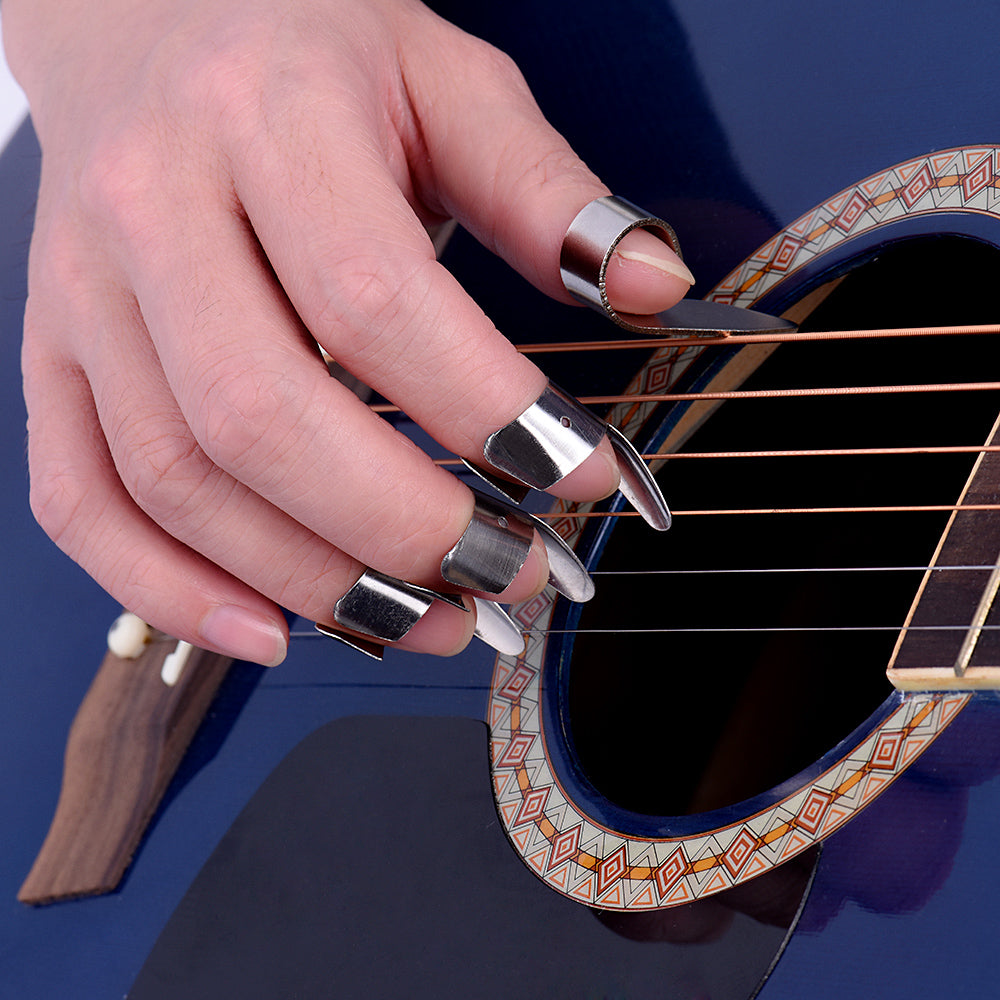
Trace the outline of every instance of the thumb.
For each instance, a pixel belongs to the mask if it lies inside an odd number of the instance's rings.
[[[433,30],[444,36],[420,48],[415,71],[407,74],[408,90],[429,155],[420,193],[433,210],[455,217],[484,245],[495,252],[545,293],[562,301],[571,302],[559,275],[560,247],[571,222],[587,203],[611,193],[543,117],[516,65],[502,53],[445,22],[437,22]],[[676,253],[654,234],[638,228],[622,239],[609,263],[605,287],[612,307],[626,313],[649,314],[674,306],[687,292],[695,280]],[[448,61],[433,54],[448,51]]]
[[[676,304],[687,292],[694,283],[694,277],[678,255],[662,240],[645,230],[636,229],[626,235],[619,243],[609,263],[606,275],[606,290],[611,306],[619,312],[643,315],[658,313]]]

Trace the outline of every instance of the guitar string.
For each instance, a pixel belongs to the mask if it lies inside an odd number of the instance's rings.
[[[703,634],[841,633],[854,632],[863,633],[892,632],[902,634],[910,632],[968,632],[969,624],[952,625],[808,626],[698,627],[589,628],[585,629],[521,629],[524,635],[590,635]],[[952,572],[995,572],[995,565],[949,565],[920,566],[777,567],[624,570],[594,570],[589,574],[593,577],[616,577],[677,576],[770,575],[901,573]],[[289,638],[323,638],[322,634],[314,629],[304,630],[292,630]],[[1000,631],[1000,626],[982,625],[979,632]]]
[[[901,385],[848,386],[722,391],[711,392],[619,394],[580,396],[577,401],[585,405],[611,405],[623,403],[637,404],[648,403],[807,398],[816,398],[867,395],[899,395],[925,393],[949,393],[969,391],[1000,391],[1000,381],[981,382],[909,384]],[[381,414],[401,413],[400,407],[390,403],[371,404],[372,411]]]
[[[517,350],[522,354],[576,352],[698,346],[733,346],[748,344],[938,336],[974,336],[1000,333],[1000,325],[963,326],[751,334],[710,337],[625,339],[520,345]],[[717,392],[625,394],[580,397],[581,404],[590,405],[825,397],[999,390],[1000,382],[973,382],[728,391]],[[907,455],[930,454],[982,454],[1000,451],[1000,445],[955,445],[951,446],[925,446],[653,454],[642,455],[645,460],[714,459]],[[681,628],[677,627],[551,630],[526,629],[524,634],[617,634],[831,632],[920,632],[968,631],[968,624],[928,626],[830,626]],[[593,576],[609,576],[837,573],[954,571],[971,572],[995,571],[995,566],[825,567],[594,571]],[[674,516],[782,514],[875,513],[986,511],[1000,510],[1000,504],[957,504],[947,505],[863,506],[751,509],[673,510]],[[637,512],[565,511],[535,515],[550,519],[638,516]],[[374,403],[372,410],[379,413],[401,412],[395,405]],[[323,637],[316,631],[291,631],[292,638]],[[438,465],[461,465],[460,459],[436,459]],[[982,631],[1000,631],[1000,626],[983,626]]]
[[[924,505],[844,506],[788,508],[739,508],[671,510],[673,517],[700,516],[733,516],[811,514],[856,514],[901,513],[970,512],[983,512],[1000,511],[1000,503],[985,504],[928,504]],[[551,511],[533,514],[537,518],[549,520],[578,519],[599,519],[613,517],[640,517],[637,511],[569,511],[565,512]]]
[[[913,446],[894,446],[859,448],[843,448],[780,450],[761,450],[694,452],[646,453],[640,456],[647,461],[738,459],[834,457],[942,454],[982,454],[1000,451],[1000,445],[964,445],[934,446],[917,445]],[[451,457],[433,459],[435,465],[461,467],[462,459]]]
[[[925,572],[929,570],[965,572],[972,571],[992,572],[995,568],[994,564],[978,565],[936,565],[930,566],[912,565],[908,566],[790,567],[751,567],[698,568],[688,569],[664,568],[637,570],[592,570],[590,576],[646,576],[653,575],[662,576],[765,574],[858,573]]]
[[[921,625],[813,626],[679,627],[551,629],[524,628],[519,631],[526,635],[603,635],[702,634],[762,634],[795,633],[866,633],[889,632],[902,634],[912,632],[969,632],[969,624],[952,625]],[[289,634],[290,638],[300,639],[313,638],[328,638],[316,629],[293,630]],[[1000,625],[982,625],[979,630],[983,632],[1000,632]]]
[[[981,325],[893,328],[841,331],[798,331],[790,333],[741,334],[719,337],[619,339],[615,340],[521,345],[518,350],[523,353],[656,348],[663,346],[697,346],[795,342],[874,338],[987,335],[1000,333],[1000,324]],[[602,405],[624,403],[703,401],[719,401],[745,399],[805,398],[878,394],[896,394],[971,391],[994,391],[1000,388],[1000,382],[976,382],[870,386],[859,386],[688,393],[590,396],[579,399],[583,404]],[[747,451],[731,452],[648,454],[642,457],[647,460],[666,460],[800,457],[869,456],[920,454],[982,454],[1000,450],[1000,446],[978,445],[954,445],[950,446],[927,446]],[[401,412],[393,404],[373,404],[372,410],[382,413]],[[459,458],[435,459],[439,465],[461,465]],[[900,508],[885,508],[896,512]]]
[[[598,351],[625,349],[659,348],[665,346],[679,347],[700,346],[736,346],[746,344],[822,341],[828,340],[884,339],[935,336],[974,336],[1000,333],[1000,325],[985,324],[981,325],[899,328],[840,331],[800,331],[780,333],[776,332],[755,334],[732,334],[725,336],[663,337],[648,336],[643,338],[527,344],[517,346],[518,352],[526,354],[543,353],[560,353],[593,350]]]
[[[846,633],[873,633],[890,632],[902,634],[910,632],[969,632],[968,623],[951,625],[909,625],[819,626],[675,627],[542,629],[526,628],[521,630],[524,635],[582,635],[711,634]],[[924,573],[930,570],[937,571],[995,573],[995,565],[947,565],[930,566],[796,567],[779,567],[619,570],[593,570],[590,575],[597,577],[694,576],[783,574],[787,575],[849,573],[856,574],[879,573]],[[315,630],[293,630],[289,631],[291,638],[323,638],[322,634]],[[1000,625],[982,625],[978,631],[989,632],[1000,631]]]
[[[749,390],[709,391],[685,393],[650,393],[630,395],[579,396],[581,404],[598,405],[624,403],[718,401],[760,399],[817,398],[836,396],[877,395],[898,395],[920,393],[948,393],[970,391],[1000,391],[1000,381],[982,382],[940,383],[891,385],[847,386]]]

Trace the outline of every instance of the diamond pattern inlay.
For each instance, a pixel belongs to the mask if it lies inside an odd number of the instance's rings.
[[[547,868],[552,869],[567,861],[575,855],[578,849],[582,825],[578,825],[558,835],[553,841],[551,854]]]
[[[628,869],[626,845],[623,841],[618,849],[603,859],[598,867],[598,894],[603,895],[608,888],[616,881],[624,876]]]
[[[549,639],[545,633],[555,609],[549,591],[511,611],[517,621],[533,631],[521,659],[498,657],[489,706],[494,769],[508,769],[508,780],[493,781],[499,814],[520,855],[553,888],[587,904],[623,909],[678,905],[718,891],[770,869],[805,850],[849,821],[933,741],[969,700],[966,694],[915,694],[900,698],[882,721],[819,774],[750,817],[713,829],[677,838],[642,838],[598,824],[556,779],[542,727],[541,697]],[[809,265],[857,237],[909,216],[940,210],[1000,215],[997,170],[999,147],[983,146],[939,151],[880,171],[837,194],[792,222],[723,279],[707,297],[747,307]],[[659,347],[607,417],[633,438],[656,405],[628,399],[636,394],[671,391],[705,347]],[[571,545],[577,544],[586,523],[569,504],[556,505],[558,530]],[[578,512],[588,514],[592,506],[582,503]]]
[[[894,770],[904,743],[904,735],[899,732],[882,732],[878,737],[875,748],[870,761],[870,767],[881,770]]]
[[[757,846],[757,840],[751,831],[744,827],[738,834],[730,846],[723,854],[723,861],[726,867],[734,878],[738,875],[747,862]]]
[[[796,817],[796,825],[809,833],[814,834],[818,831],[834,797],[832,793],[813,787]]]

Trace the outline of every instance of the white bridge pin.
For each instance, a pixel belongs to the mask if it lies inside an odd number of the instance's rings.
[[[154,631],[149,625],[132,612],[124,611],[112,624],[108,632],[108,648],[111,653],[122,659],[137,659],[154,639]],[[161,679],[165,685],[172,687],[177,683],[194,648],[191,644],[185,641],[178,641],[175,648],[163,661],[160,673]]]
[[[165,659],[161,668],[161,680],[168,686],[175,686],[194,648],[191,643],[179,640],[174,650]]]
[[[107,640],[109,649],[114,655],[124,659],[135,659],[139,657],[152,639],[153,633],[149,625],[133,613],[125,610],[112,624],[108,632]]]

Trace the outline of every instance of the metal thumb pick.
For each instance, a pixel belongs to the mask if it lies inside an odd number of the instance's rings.
[[[565,288],[575,298],[605,314],[619,325],[634,332],[647,333],[661,333],[664,325],[654,315],[644,316],[619,313],[611,305],[606,294],[606,274],[613,253],[623,238],[634,229],[645,229],[662,240],[681,257],[680,245],[674,230],[663,220],[650,215],[629,201],[616,196],[606,196],[592,201],[581,210],[570,225],[562,244],[560,260],[560,274]]]
[[[625,199],[615,196],[606,196],[592,201],[581,210],[570,225],[561,247],[560,274],[565,288],[573,297],[608,317],[619,326],[632,332],[663,338],[699,336],[717,338],[740,332],[784,332],[796,330],[795,324],[781,318],[726,304],[686,298],[673,307],[658,314],[640,315],[621,313],[613,308],[606,294],[606,277],[611,258],[622,239],[635,229],[643,229],[658,237],[681,257],[680,244],[672,227],[661,219],[649,214]]]

